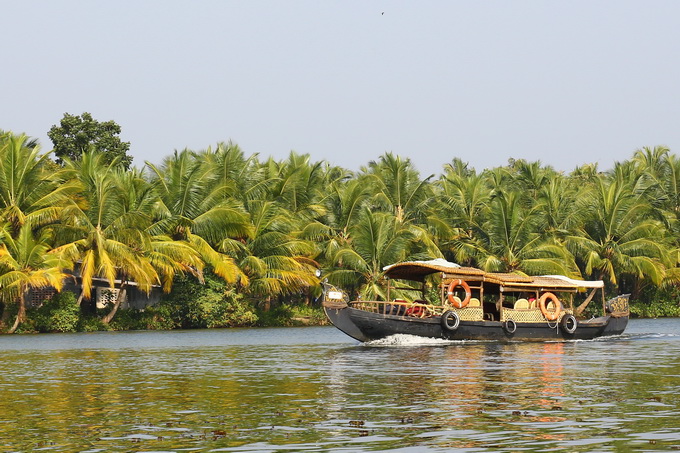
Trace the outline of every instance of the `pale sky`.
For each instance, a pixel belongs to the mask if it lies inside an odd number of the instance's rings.
[[[180,1],[2,0],[0,128],[38,138],[45,152],[53,147],[45,133],[67,113],[89,112],[99,121],[115,120],[122,128],[121,139],[131,142],[133,165],[141,167],[145,160],[157,163],[177,149],[199,149],[232,139],[247,153],[283,160],[292,150],[354,170],[388,151],[411,159],[422,176],[441,172],[442,166],[458,156],[478,170],[507,164],[508,158],[537,160],[567,172],[584,163],[596,163],[604,171],[644,146],[665,145],[680,153],[680,1],[481,1],[365,1],[257,1]]]

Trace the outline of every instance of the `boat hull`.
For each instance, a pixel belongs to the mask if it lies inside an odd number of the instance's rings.
[[[342,308],[324,307],[327,317],[339,329],[354,339],[364,342],[379,339],[398,334],[408,334],[422,337],[452,340],[487,340],[504,342],[523,341],[552,341],[589,340],[601,337],[620,335],[626,329],[628,316],[615,317],[610,315],[579,322],[572,334],[559,323],[538,322],[509,324],[498,321],[460,321],[457,329],[449,329],[444,327],[440,316],[421,318],[406,316],[388,315],[366,311],[347,306]]]

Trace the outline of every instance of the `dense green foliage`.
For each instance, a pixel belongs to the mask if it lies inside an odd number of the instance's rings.
[[[35,330],[42,332],[73,332],[78,330],[78,325],[80,321],[80,308],[73,292],[65,291],[55,295],[49,300],[45,301],[39,308],[35,309],[35,315],[28,318],[35,320]]]
[[[651,287],[644,291],[640,298],[634,301],[630,305],[631,317],[651,318],[666,317],[680,317],[680,286],[667,286],[662,288],[657,288]]]
[[[60,122],[59,126],[55,125],[46,133],[54,145],[54,154],[57,158],[57,163],[62,163],[67,159],[71,161],[78,161],[83,154],[93,149],[102,153],[107,164],[114,162],[128,171],[132,162],[132,157],[127,154],[130,147],[130,142],[124,142],[120,139],[121,127],[113,121],[100,122],[94,119],[90,113],[85,112],[81,115],[73,115],[66,113]]]
[[[170,294],[166,295],[160,303],[146,310],[147,314],[151,316],[152,322],[169,323],[171,328],[205,328],[247,326],[252,325],[258,320],[254,307],[232,288],[227,288],[224,283],[212,274],[206,274],[205,282],[202,284],[195,279],[183,277],[176,281]]]
[[[666,148],[641,149],[609,171],[599,171],[595,165],[582,165],[566,175],[540,163],[510,159],[507,165],[478,172],[456,157],[443,167],[442,175],[422,177],[409,160],[387,153],[355,173],[293,152],[282,161],[245,155],[234,143],[222,143],[213,149],[175,152],[158,165],[148,164],[142,169],[114,165],[97,149],[81,150],[76,158],[63,157],[63,166],[56,165],[26,137],[4,132],[0,137],[0,300],[4,305],[2,324],[9,331],[26,322],[24,330],[63,331],[74,329],[67,302],[49,302],[39,309],[26,311],[26,291],[51,286],[66,273],[75,272],[83,290],[74,303],[81,310],[75,329],[88,330],[104,328],[181,328],[289,324],[319,321],[314,306],[320,290],[315,271],[321,268],[326,279],[360,297],[383,297],[383,266],[402,260],[440,258],[493,271],[533,275],[561,273],[576,278],[605,280],[609,294],[631,293],[635,314],[656,316],[677,314],[677,297],[670,297],[680,281],[680,160]],[[126,292],[133,285],[145,293],[159,288],[170,294],[159,304],[139,312],[118,312],[123,297],[118,297],[104,310],[93,309],[94,285],[101,280]]]

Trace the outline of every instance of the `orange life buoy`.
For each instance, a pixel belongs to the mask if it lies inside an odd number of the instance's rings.
[[[469,285],[464,281],[460,279],[452,280],[448,288],[447,295],[448,300],[454,307],[459,308],[463,308],[467,306],[470,301],[471,297],[471,291]],[[461,287],[465,292],[465,299],[461,301],[454,299],[454,289],[457,287]]]
[[[549,321],[554,321],[558,319],[562,309],[562,305],[559,299],[554,294],[550,292],[545,292],[539,299],[539,307],[544,317]],[[550,312],[547,308],[547,301],[548,299],[552,300],[555,305],[555,310]]]

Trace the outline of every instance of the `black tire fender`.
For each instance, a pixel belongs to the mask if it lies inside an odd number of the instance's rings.
[[[509,319],[505,321],[504,325],[505,331],[511,334],[512,334],[516,331],[517,327],[517,325],[515,321],[511,319]]]
[[[443,329],[453,332],[453,331],[457,330],[460,324],[460,318],[456,312],[448,310],[442,314],[441,319],[441,324]]]
[[[568,315],[563,316],[561,322],[563,330],[570,334],[572,334],[576,331],[578,324],[578,322],[574,315],[570,314],[566,314]]]

